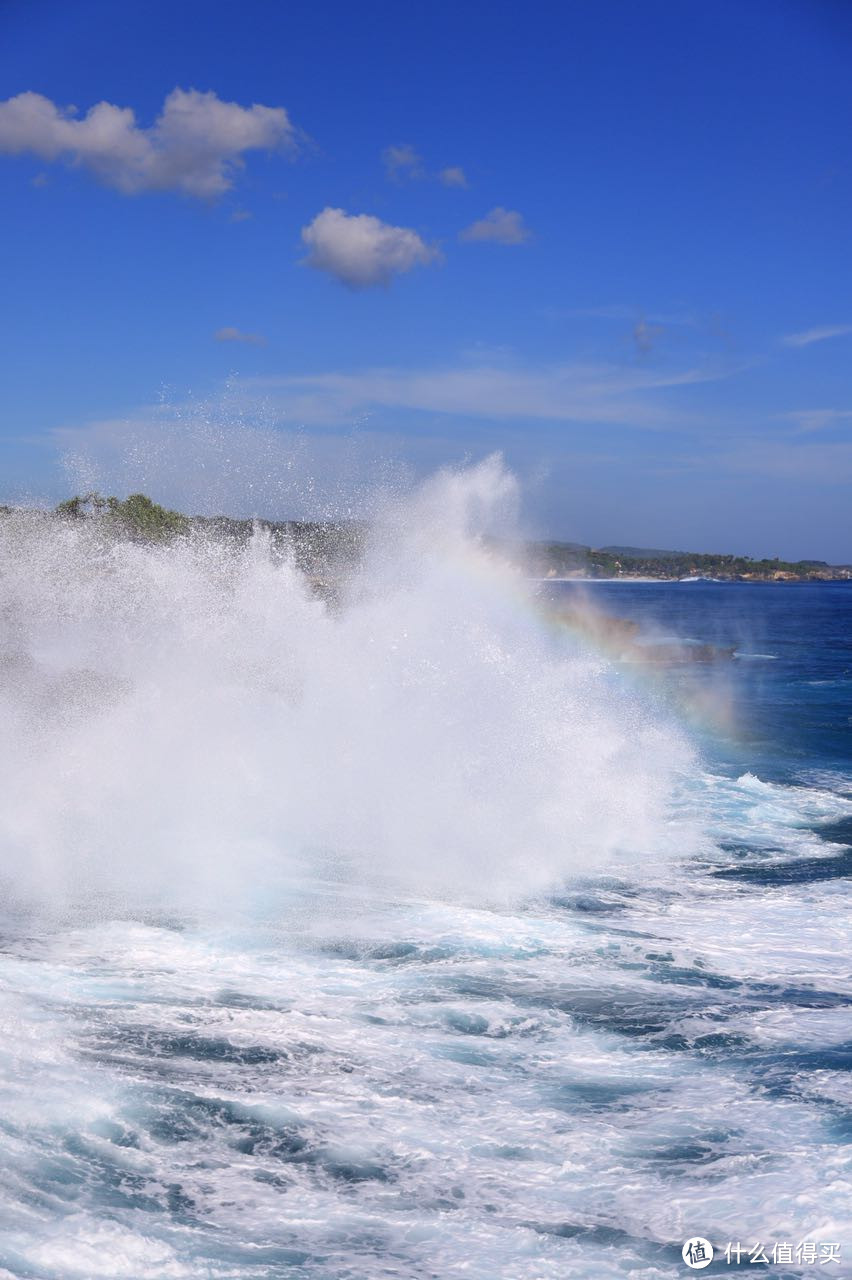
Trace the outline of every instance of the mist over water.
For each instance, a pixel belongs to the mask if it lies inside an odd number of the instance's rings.
[[[369,501],[371,524],[362,557],[317,583],[260,527],[246,543],[199,529],[162,544],[117,537],[114,525],[23,511],[0,519],[0,1179],[1,1280],[446,1280],[550,1280],[680,1276],[682,1240],[839,1241],[850,1250],[850,785],[841,765],[851,597],[840,589],[771,587],[748,597],[765,660],[736,659],[726,680],[610,660],[593,641],[598,629],[556,627],[539,590],[487,535],[517,528],[518,486],[496,458]],[[570,606],[643,619],[649,634],[741,644],[745,611],[733,587],[590,585]]]
[[[482,901],[518,898],[558,886],[565,876],[664,846],[672,779],[690,760],[684,741],[617,684],[601,659],[554,646],[519,570],[499,561],[480,536],[516,501],[514,482],[495,459],[467,471],[434,478],[406,500],[385,505],[361,562],[340,585],[334,606],[317,598],[304,574],[259,529],[245,547],[200,532],[162,546],[117,539],[99,526],[28,515],[2,521],[2,753],[9,799],[0,818],[5,870],[13,895],[68,901],[104,894],[182,907],[266,903],[312,877],[383,885],[388,892],[434,893]]]

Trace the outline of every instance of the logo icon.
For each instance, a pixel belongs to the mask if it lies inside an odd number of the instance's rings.
[[[706,1267],[712,1262],[714,1254],[713,1246],[706,1238],[698,1237],[693,1237],[684,1244],[682,1251],[682,1257],[685,1263],[692,1269],[702,1269]]]

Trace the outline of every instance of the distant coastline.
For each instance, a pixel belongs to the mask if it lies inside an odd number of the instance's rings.
[[[527,558],[532,575],[544,581],[550,581],[715,582],[832,582],[852,580],[852,565],[831,565],[824,561],[807,560],[791,562],[775,558],[756,559],[742,555],[688,552],[611,546],[598,549],[571,543],[535,542],[527,545]]]
[[[613,545],[597,549],[581,544],[556,541],[533,541],[522,544],[489,538],[488,542],[509,559],[520,563],[529,577],[544,582],[738,582],[755,583],[852,581],[852,564],[832,565],[819,560],[786,561],[776,558],[755,559],[746,555],[686,552]],[[273,520],[190,516],[162,507],[142,493],[121,500],[94,492],[75,496],[59,504],[53,512],[31,512],[72,521],[94,521],[117,536],[147,541],[161,541],[199,531],[240,543],[248,540],[257,527],[267,532],[278,550],[290,551],[307,574],[331,574],[359,559],[368,531],[367,523],[351,520]],[[0,506],[0,516],[10,516],[25,509]]]
[[[592,576],[574,575],[559,576],[551,575],[543,577],[533,576],[530,580],[543,584],[614,584],[619,583],[645,585],[681,583],[687,585],[698,582],[710,584],[776,585],[780,582],[791,584],[835,583],[852,580],[852,570],[844,566],[829,566],[830,572],[819,574],[786,574],[775,576],[750,575],[719,577],[685,577],[660,575],[656,576],[632,574],[624,572],[609,576],[605,575]]]

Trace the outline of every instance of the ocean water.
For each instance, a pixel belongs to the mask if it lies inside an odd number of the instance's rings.
[[[777,1264],[772,1275],[852,1274],[852,1020],[850,994],[852,585],[600,584],[541,588],[493,560],[477,531],[494,506],[512,500],[512,481],[491,463],[462,477],[442,477],[388,516],[364,565],[330,607],[258,535],[245,551],[199,541],[165,548],[113,543],[92,530],[25,516],[4,520],[0,534],[2,755],[0,989],[0,1276],[33,1279],[373,1280],[382,1277],[530,1280],[684,1276],[680,1247],[693,1234],[724,1244],[840,1243],[842,1265]],[[645,634],[736,646],[733,659],[711,664],[617,663],[553,621],[545,597],[562,597],[641,622]],[[707,1275],[732,1270],[719,1255]]]

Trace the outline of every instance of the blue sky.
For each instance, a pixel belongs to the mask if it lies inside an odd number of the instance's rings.
[[[64,495],[74,479],[89,475],[115,489],[147,483],[157,498],[278,515],[303,514],[404,465],[414,474],[501,448],[524,482],[530,532],[579,540],[851,560],[852,298],[850,259],[852,9],[840,0],[597,1],[550,3],[312,4],[6,0],[0,11],[0,161],[3,393],[0,415],[0,488],[7,497]],[[263,468],[299,474],[291,487],[271,483]]]

